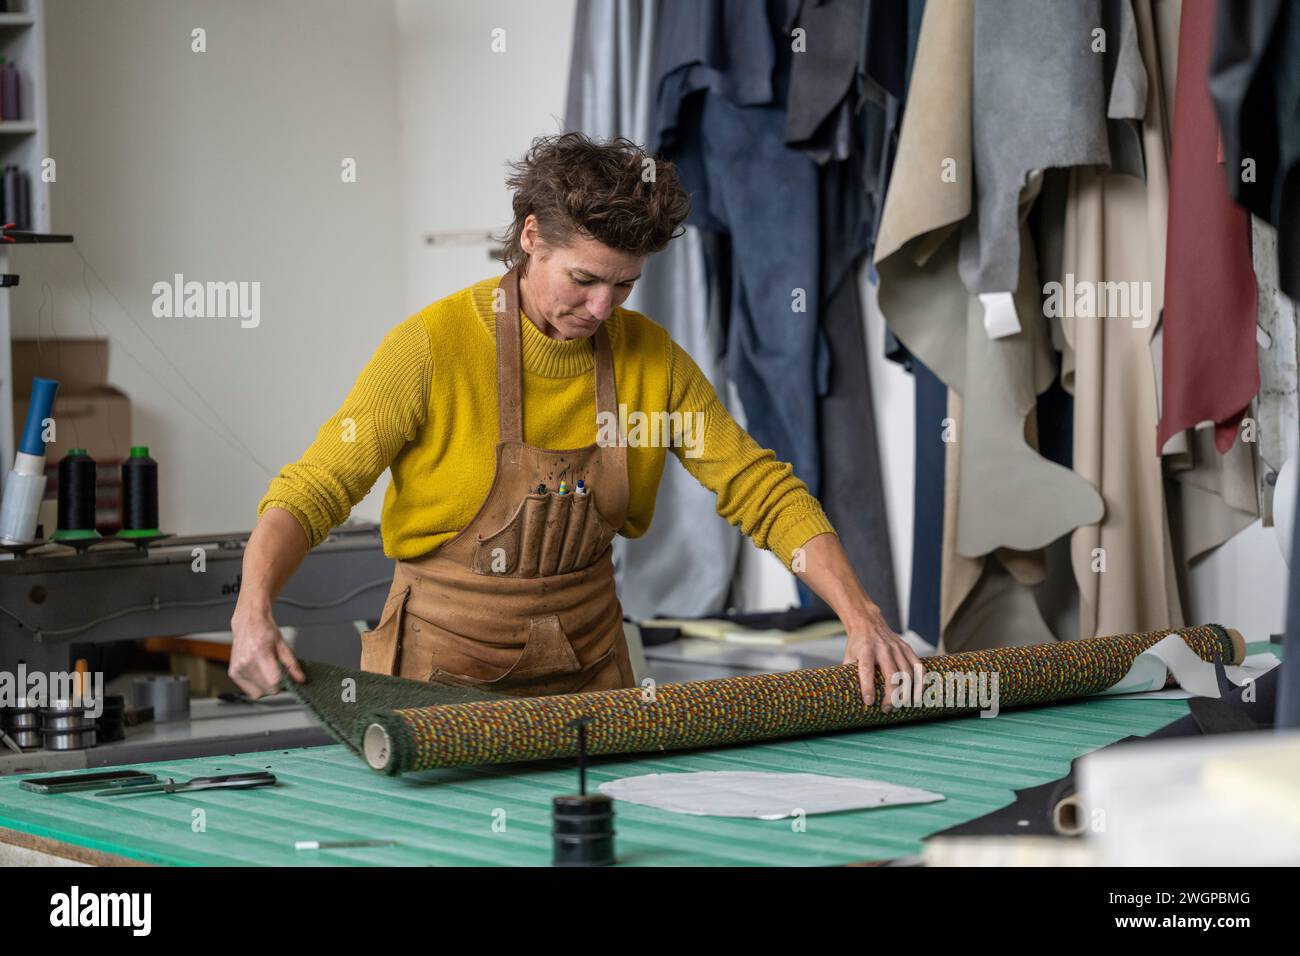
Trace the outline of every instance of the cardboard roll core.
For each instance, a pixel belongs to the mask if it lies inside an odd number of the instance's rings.
[[[391,740],[387,731],[381,724],[372,724],[366,729],[363,739],[363,751],[365,758],[371,767],[377,770],[383,770],[387,768],[392,750]]]

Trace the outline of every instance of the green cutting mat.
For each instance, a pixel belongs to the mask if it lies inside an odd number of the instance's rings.
[[[546,763],[439,770],[397,777],[379,775],[339,744],[323,747],[136,765],[175,778],[268,769],[281,780],[277,787],[245,791],[107,798],[78,794],[43,796],[19,789],[17,778],[0,778],[0,827],[151,863],[178,865],[550,865],[550,797],[576,791],[576,772],[568,765]],[[1189,712],[1185,700],[1092,700],[1004,712],[996,718],[969,717],[712,750],[598,759],[589,772],[589,786],[628,775],[709,770],[809,772],[884,780],[943,793],[947,800],[930,804],[808,816],[804,832],[796,832],[790,822],[681,815],[621,802],[616,807],[618,860],[626,865],[827,865],[919,854],[922,838],[1010,804],[1014,791],[1063,777],[1074,758],[1130,735],[1147,735]],[[382,839],[399,840],[399,846],[295,852],[295,840]],[[1257,644],[1250,651],[1270,650],[1281,656],[1277,645]],[[194,832],[200,808],[206,829]]]

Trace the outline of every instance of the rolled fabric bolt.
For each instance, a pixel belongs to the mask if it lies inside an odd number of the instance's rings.
[[[639,687],[589,693],[517,698],[394,710],[361,717],[352,737],[365,742],[361,753],[373,768],[390,774],[435,768],[570,757],[577,752],[570,724],[577,717],[597,717],[587,738],[588,753],[597,755],[691,749],[887,725],[1086,697],[1101,693],[1123,680],[1139,655],[1169,635],[1177,634],[1200,659],[1213,663],[1240,663],[1245,643],[1236,631],[1212,625],[970,652],[925,659],[926,679],[938,675],[939,701],[931,701],[931,684],[924,684],[921,706],[897,706],[886,713],[880,705],[894,685],[878,676],[874,706],[863,706],[856,664],[659,686],[649,699]],[[947,697],[950,677],[957,699]]]
[[[51,416],[58,385],[56,381],[37,377],[33,379],[28,414],[21,441],[0,502],[0,542],[8,544],[26,544],[34,541],[39,509],[46,485],[44,424]]]

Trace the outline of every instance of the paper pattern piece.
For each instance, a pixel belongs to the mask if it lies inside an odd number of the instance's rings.
[[[1133,699],[1181,699],[1200,696],[1218,699],[1220,695],[1214,664],[1203,659],[1190,650],[1184,641],[1172,635],[1163,639],[1138,656],[1127,674],[1119,682],[1098,696],[1123,696]],[[1238,687],[1248,680],[1254,680],[1278,665],[1281,661],[1274,655],[1267,652],[1246,657],[1240,666],[1225,665],[1224,670],[1228,680]],[[1173,675],[1178,684],[1177,688],[1164,689],[1169,674]]]
[[[895,805],[926,803],[945,800],[943,795],[919,789],[877,781],[801,773],[733,772],[705,772],[640,775],[602,783],[598,790],[613,798],[678,813],[777,820],[802,813],[807,815]]]

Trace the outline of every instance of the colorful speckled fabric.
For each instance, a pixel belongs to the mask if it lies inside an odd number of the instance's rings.
[[[569,724],[580,715],[593,719],[587,729],[588,752],[595,755],[691,749],[952,716],[986,710],[994,693],[997,709],[1096,695],[1114,685],[1128,672],[1137,656],[1171,633],[1177,633],[1204,661],[1238,663],[1244,649],[1219,625],[1204,626],[972,652],[925,659],[927,704],[881,712],[882,695],[891,692],[877,673],[876,706],[864,709],[855,665],[580,694],[463,703],[392,711],[365,717],[353,736],[359,737],[370,724],[381,724],[390,738],[383,772],[392,773],[447,767],[567,757],[576,755],[576,734]]]

